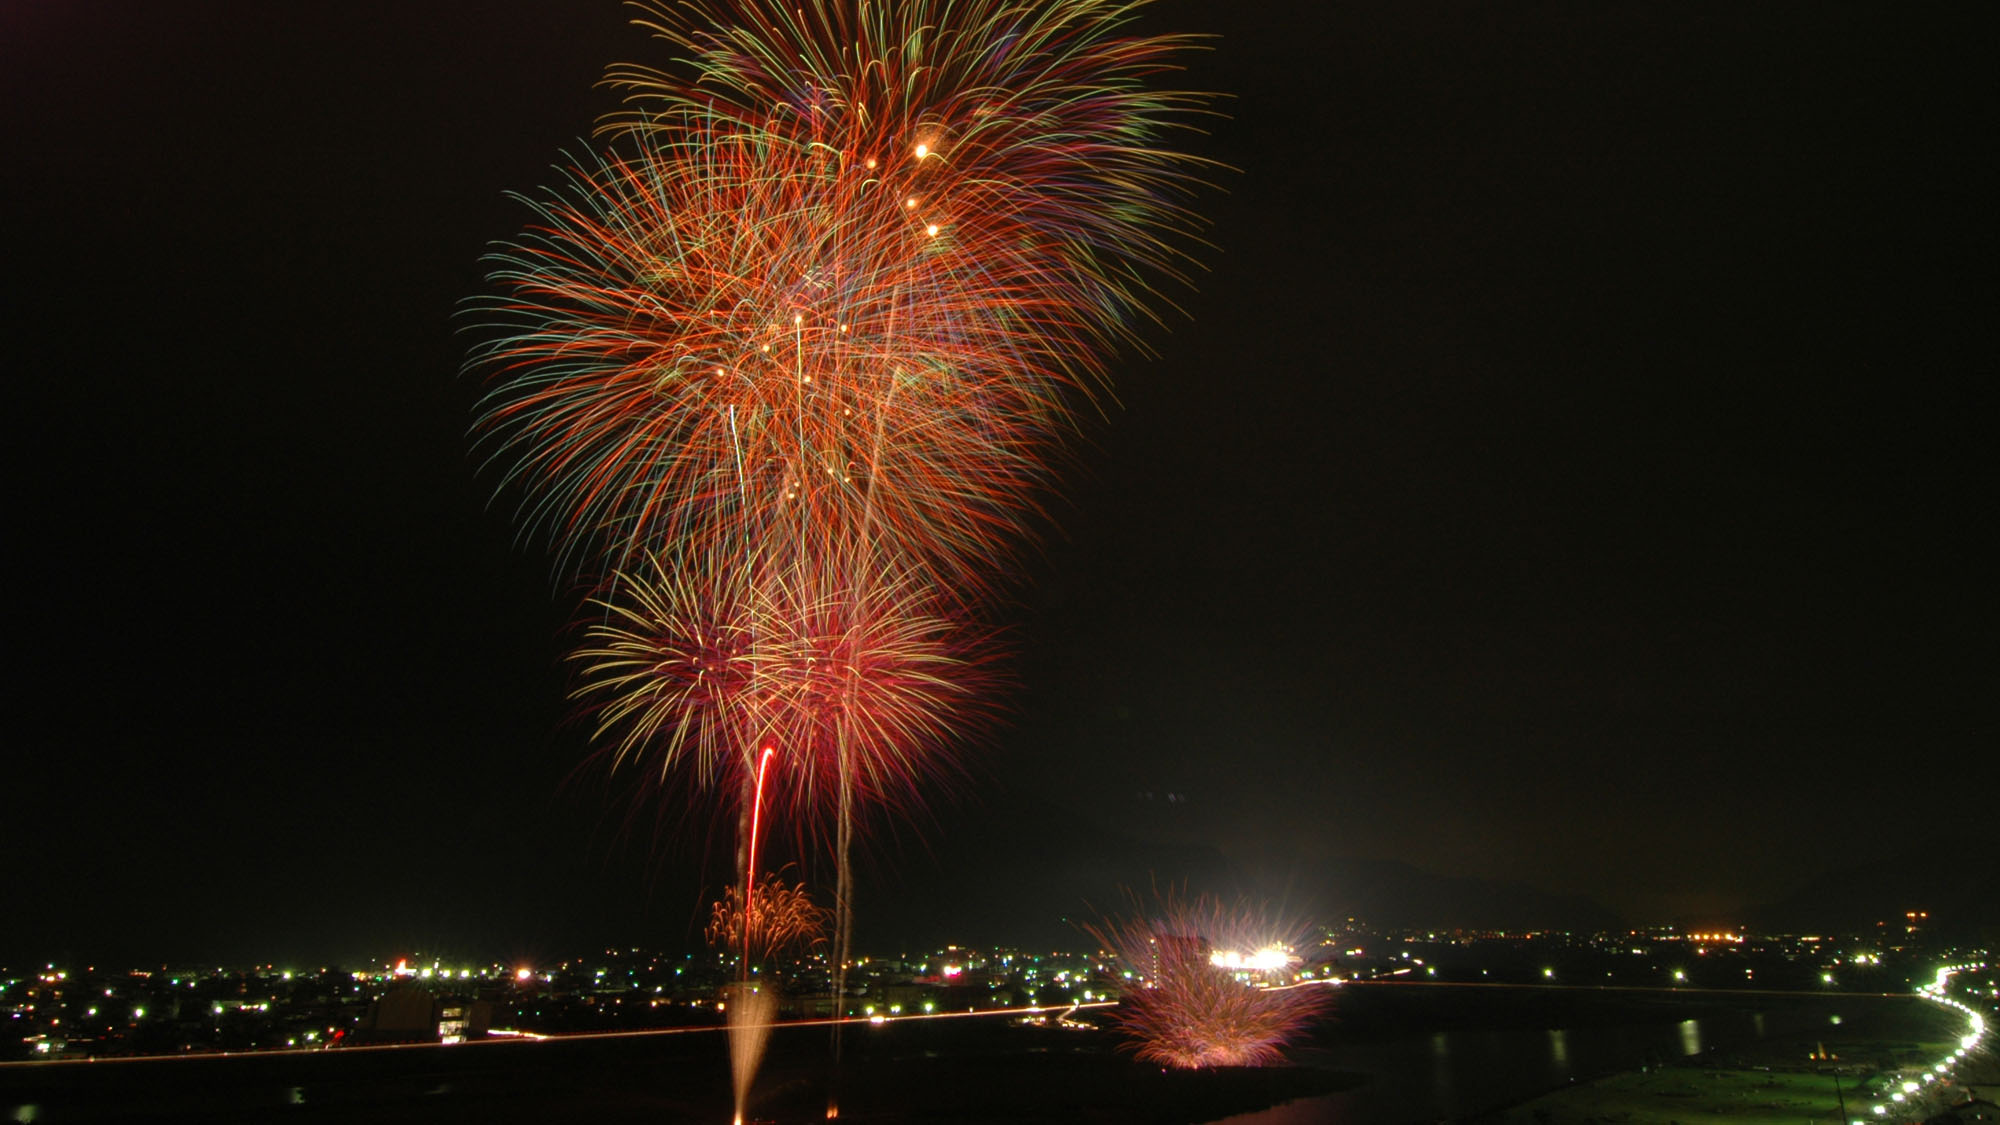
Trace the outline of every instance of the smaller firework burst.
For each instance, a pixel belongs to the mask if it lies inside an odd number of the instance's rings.
[[[762,809],[768,823],[796,841],[835,836],[843,802],[861,808],[915,811],[959,773],[952,751],[991,716],[977,689],[995,682],[992,634],[946,603],[914,570],[830,535],[761,545],[736,556],[648,556],[647,568],[618,574],[615,591],[596,603],[606,618],[588,627],[576,655],[580,682],[574,696],[585,704],[614,766],[645,761],[663,785],[673,775],[692,773],[696,788],[735,796],[748,811],[763,750],[772,751]]]
[[[723,898],[713,904],[705,936],[710,946],[727,951],[746,951],[753,962],[803,954],[824,943],[831,913],[815,903],[803,884],[789,885],[776,873],[767,873],[755,886],[747,904],[739,886],[727,887]]]
[[[1226,1066],[1262,1066],[1282,1061],[1282,1051],[1329,1003],[1324,985],[1293,980],[1298,961],[1256,910],[1204,898],[1190,901],[1169,893],[1150,905],[1134,896],[1124,917],[1099,921],[1085,929],[1122,962],[1133,977],[1112,1016],[1138,1058],[1181,1069]]]

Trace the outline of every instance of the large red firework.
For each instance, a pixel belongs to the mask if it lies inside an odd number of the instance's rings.
[[[632,110],[609,125],[612,152],[569,171],[567,185],[533,202],[541,221],[493,257],[500,294],[478,307],[493,333],[472,358],[490,374],[477,425],[482,446],[521,495],[525,522],[550,534],[567,563],[588,573],[693,540],[754,538],[777,521],[842,523],[964,591],[989,589],[1016,547],[1077,402],[1101,387],[1110,353],[1158,303],[1148,278],[1175,276],[1194,221],[1182,206],[1200,167],[1163,144],[1207,98],[1149,87],[1189,41],[1130,33],[1139,4],[1078,0],[812,4],[748,1],[656,5],[641,22],[686,54],[679,67],[614,69]]]
[[[631,133],[616,153],[571,173],[569,187],[536,204],[541,222],[494,256],[503,293],[482,306],[497,334],[474,352],[491,374],[478,425],[481,443],[522,495],[524,521],[547,532],[578,568],[627,566],[636,555],[758,541],[791,529],[837,527],[966,591],[985,589],[1022,530],[1064,431],[1066,367],[1091,354],[1060,339],[1069,310],[1017,270],[1013,279],[955,263],[989,254],[972,223],[947,229],[908,208],[905,195],[846,153],[684,112],[672,128]]]
[[[1032,280],[1054,300],[1076,309],[1074,352],[1120,337],[1158,301],[1144,277],[1178,274],[1187,235],[1202,225],[1187,208],[1200,164],[1168,145],[1214,99],[1208,94],[1159,87],[1198,39],[1137,32],[1146,0],[903,0],[797,4],[794,0],[641,0],[641,24],[681,51],[680,67],[614,67],[609,82],[625,91],[633,110],[616,124],[646,131],[662,108],[694,107],[754,132],[779,134],[832,149],[871,171],[926,221],[957,229],[969,251],[953,267],[964,275]]]

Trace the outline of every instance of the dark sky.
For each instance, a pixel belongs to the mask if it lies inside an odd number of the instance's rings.
[[[1730,913],[1884,848],[1996,783],[1991,509],[1992,91],[1968,16],[1880,4],[1260,2],[1161,5],[1157,25],[1220,36],[1189,81],[1234,95],[1197,152],[1235,167],[1205,201],[1216,249],[1170,330],[1116,367],[1123,410],[1096,428],[1055,509],[1060,527],[1022,577],[1013,726],[970,754],[979,782],[917,836],[876,834],[861,902],[863,944],[953,927],[945,912],[991,882],[987,917],[1040,922],[1078,910],[1032,871],[993,875],[1023,835],[1040,865],[1090,872],[1105,844],[1205,862],[1302,911],[1329,900],[1313,872],[1334,857],[1377,858],[1592,897],[1636,921]],[[594,85],[608,62],[661,58],[613,0],[392,3],[18,0],[0,8],[0,182],[5,190],[11,673],[0,960],[355,956],[420,948],[535,957],[587,942],[680,944],[727,854],[694,826],[629,828],[624,788],[571,777],[585,746],[563,721],[565,601],[539,544],[520,544],[469,463],[456,303],[481,289],[481,249],[526,221],[503,192],[535,188],[613,99]],[[1007,924],[967,921],[964,941],[1007,940]]]

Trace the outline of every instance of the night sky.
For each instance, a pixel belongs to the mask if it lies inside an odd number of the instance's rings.
[[[1316,874],[1334,859],[1378,859],[1590,897],[1633,922],[1729,916],[1991,801],[1996,779],[1991,406],[1993,88],[1964,7],[1815,3],[1164,2],[1154,25],[1218,35],[1188,82],[1233,95],[1193,151],[1233,167],[1203,202],[1215,251],[1153,350],[1116,363],[1120,409],[1088,430],[1008,613],[1019,681],[1006,727],[964,753],[972,778],[927,821],[872,835],[860,905],[864,949],[950,932],[966,942],[1014,940],[1080,910],[1066,889],[1113,879],[1215,877],[1300,915],[1340,901]],[[664,59],[613,0],[391,3],[15,0],[0,7],[0,180],[6,199],[10,743],[0,802],[0,961],[357,957],[417,949],[536,958],[596,943],[684,945],[729,861],[703,815],[631,805],[629,785],[579,770],[585,733],[566,723],[562,636],[573,602],[470,464],[458,302],[483,289],[481,251],[527,221],[505,191],[534,189],[616,101],[594,85],[609,62]]]

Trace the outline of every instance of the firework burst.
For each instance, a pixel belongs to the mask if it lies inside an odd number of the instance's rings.
[[[614,120],[612,128],[649,129],[660,106],[700,108],[753,131],[780,133],[840,152],[871,173],[924,224],[959,230],[972,252],[955,259],[963,275],[1031,279],[1083,314],[1076,325],[1095,342],[1129,337],[1122,326],[1146,319],[1156,298],[1144,275],[1178,276],[1188,235],[1203,225],[1186,207],[1203,166],[1167,144],[1214,100],[1209,94],[1157,88],[1199,38],[1135,33],[1144,2],[1093,0],[913,0],[796,5],[784,0],[698,0],[686,3],[643,2],[640,23],[679,50],[684,67],[615,67],[607,81],[626,92],[632,111]]]
[[[769,962],[781,955],[794,955],[824,944],[831,919],[831,913],[815,903],[803,884],[788,884],[776,873],[766,873],[757,884],[747,903],[739,885],[726,888],[723,898],[714,903],[704,935],[710,946],[727,951],[745,952],[752,961]]]
[[[762,750],[773,750],[766,808],[799,837],[825,837],[845,793],[864,808],[906,804],[957,770],[950,750],[992,717],[988,689],[999,679],[992,635],[943,608],[932,590],[910,574],[837,551],[810,559],[786,552],[675,570],[656,557],[643,569],[618,575],[618,595],[599,602],[605,619],[588,627],[575,657],[580,674],[575,696],[595,720],[595,734],[616,763],[631,762],[659,780],[690,773],[699,788],[747,797]]]
[[[957,769],[950,749],[989,718],[993,636],[981,623],[1038,516],[1039,499],[1074,430],[1073,412],[1102,397],[1111,358],[1161,306],[1155,281],[1179,278],[1199,224],[1185,206],[1205,168],[1167,143],[1210,98],[1153,87],[1193,41],[1135,31],[1145,0],[808,0],[644,2],[640,21],[683,56],[673,68],[613,68],[628,108],[603,125],[604,147],[531,199],[532,226],[489,256],[494,293],[471,305],[481,336],[467,362],[486,380],[474,422],[475,444],[529,533],[549,538],[561,569],[598,591],[576,655],[577,693],[606,757],[735,803],[743,834],[737,885],[754,888],[759,817],[767,808],[803,839],[830,840],[837,858],[835,989],[852,935],[850,848],[861,811],[910,808]]]
[[[777,134],[753,133],[687,111],[672,128],[627,135],[620,152],[569,172],[567,186],[534,203],[539,223],[492,257],[501,294],[476,306],[493,334],[471,356],[490,375],[475,432],[503,484],[520,492],[522,523],[551,537],[569,566],[585,570],[601,556],[616,568],[648,550],[755,541],[799,527],[852,528],[878,550],[929,566],[954,588],[982,589],[1020,536],[1068,422],[1060,391],[1075,350],[1047,332],[1022,331],[1031,320],[1053,326],[1065,312],[1027,281],[966,276],[951,263],[978,250],[935,231],[861,165],[830,149]]]
[[[1133,974],[1133,986],[1125,990],[1112,1016],[1137,1057],[1171,1067],[1261,1066],[1282,1062],[1284,1045],[1296,1038],[1329,1005],[1325,984],[1290,981],[1287,966],[1295,963],[1269,924],[1247,907],[1230,908],[1212,899],[1185,900],[1169,893],[1149,909],[1135,897],[1126,917],[1102,920],[1085,928]]]
[[[653,6],[641,22],[684,54],[679,69],[614,68],[631,109],[606,124],[611,151],[570,169],[562,186],[528,201],[539,221],[491,257],[498,294],[474,306],[487,334],[470,359],[489,379],[475,430],[504,485],[519,491],[523,524],[550,536],[566,566],[581,570],[692,539],[754,537],[777,522],[845,522],[962,590],[987,589],[1015,550],[1071,423],[1071,406],[1101,389],[1110,355],[1162,301],[1147,278],[1177,277],[1197,222],[1184,206],[1203,167],[1163,144],[1209,98],[1148,87],[1192,41],[1130,33],[1139,4],[1071,1],[788,5],[754,1]]]

